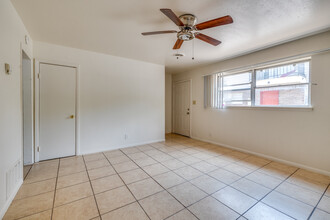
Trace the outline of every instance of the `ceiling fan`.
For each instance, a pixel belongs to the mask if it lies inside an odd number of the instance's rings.
[[[141,34],[145,36],[148,35],[152,35],[172,33],[177,33],[177,40],[173,48],[174,49],[179,49],[184,41],[188,41],[196,38],[203,41],[215,46],[219,45],[222,42],[218,40],[203,34],[197,31],[228,24],[233,23],[232,17],[228,15],[223,17],[218,18],[197,24],[197,19],[195,15],[191,14],[184,14],[178,17],[174,13],[171,9],[160,9],[160,11],[166,15],[170,19],[179,27],[180,31],[170,30],[163,31],[147,32]]]

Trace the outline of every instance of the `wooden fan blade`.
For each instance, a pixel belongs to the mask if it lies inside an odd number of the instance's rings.
[[[173,33],[177,33],[177,31],[173,30],[170,30],[166,31],[160,31],[150,32],[146,32],[140,33],[145,36],[147,35],[151,35],[164,34]]]
[[[195,33],[195,38],[196,38],[203,41],[208,43],[214,46],[216,46],[220,44],[222,42],[220,41],[219,41],[213,38],[203,34],[199,33]]]
[[[228,24],[233,23],[233,20],[231,16],[227,15],[227,16],[222,17],[207,21],[196,25],[195,27],[197,30],[201,30],[205,29],[219,26]]]
[[[178,26],[184,26],[184,25],[181,20],[177,17],[171,9],[161,9],[159,10],[163,13],[170,19]]]
[[[183,40],[177,39],[177,40],[173,48],[174,49],[179,49],[181,46],[183,42]]]

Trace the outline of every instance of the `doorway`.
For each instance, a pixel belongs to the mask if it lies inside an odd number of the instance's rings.
[[[187,80],[189,81],[183,81],[174,83],[173,86],[173,132],[179,134],[190,137],[190,122],[191,106],[190,107],[191,100],[191,80]]]
[[[22,98],[23,120],[23,165],[29,165],[34,163],[34,125],[33,108],[34,104],[33,93],[33,80],[32,61],[26,53],[22,49],[22,62],[21,66],[22,76]]]
[[[37,152],[38,150],[38,160],[45,160],[76,155],[76,91],[77,69],[76,67],[40,62],[38,67],[39,71],[38,75],[39,83],[38,89],[39,91],[39,104],[39,118],[38,128],[39,134]]]

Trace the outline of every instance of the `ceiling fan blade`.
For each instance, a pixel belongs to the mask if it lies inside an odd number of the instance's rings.
[[[222,42],[206,35],[199,33],[195,33],[195,38],[196,38],[203,41],[208,43],[214,46],[216,46],[220,44]]]
[[[183,42],[183,40],[177,39],[177,40],[173,48],[174,49],[180,49],[181,46]]]
[[[205,29],[219,26],[228,24],[233,23],[233,20],[231,16],[227,15],[227,16],[222,17],[207,21],[196,25],[195,27],[197,30],[201,30]]]
[[[161,9],[159,10],[163,13],[170,19],[178,26],[184,26],[184,25],[181,20],[177,17],[171,9]]]
[[[150,32],[146,32],[140,33],[145,36],[147,35],[151,35],[164,34],[173,33],[177,33],[177,31],[173,30],[170,30],[166,31],[158,31]]]

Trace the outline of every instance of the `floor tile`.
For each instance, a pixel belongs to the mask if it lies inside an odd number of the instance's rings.
[[[40,194],[52,191],[56,190],[55,189],[56,178],[54,178],[52,179],[46,180],[29,184],[23,184],[16,195],[14,199],[20,199],[25,198],[30,196],[34,196]]]
[[[294,174],[302,176],[309,179],[322,183],[326,184],[330,184],[330,176],[328,176],[320,174],[306,170],[302,169],[300,169]]]
[[[124,153],[127,154],[131,154],[140,152],[140,150],[138,148],[134,147],[126,147],[128,148],[123,148],[119,149]]]
[[[244,215],[247,219],[252,220],[294,220],[294,219],[272,208],[262,203],[258,203],[253,207],[245,214]]]
[[[329,220],[330,218],[330,213],[325,212],[319,209],[315,209],[315,211],[314,211],[312,216],[311,216],[310,220]]]
[[[315,206],[321,198],[322,194],[317,193],[299,186],[286,182],[285,182],[276,188],[276,191],[288,196],[289,196],[300,201],[308,204],[312,206]]]
[[[101,215],[108,212],[126,205],[134,202],[135,200],[133,196],[127,188],[126,186],[123,186],[112,190],[101,193],[95,196]]]
[[[176,159],[172,159],[170,160],[164,161],[161,163],[169,169],[172,170],[180,168],[186,166],[186,164]]]
[[[125,162],[118,164],[114,164],[113,166],[115,170],[119,173],[135,169],[139,168],[138,167],[134,162],[130,161],[126,162]]]
[[[96,194],[112,189],[119,187],[124,185],[124,184],[120,177],[116,174],[114,175],[113,175],[105,177],[91,181],[92,186],[95,194]]]
[[[140,203],[143,208],[147,213],[151,220],[159,220],[164,219],[176,213],[184,208],[180,203],[167,192],[166,191],[162,191],[162,192],[156,194],[141,200]]]
[[[209,175],[217,179],[218,180],[227,184],[230,184],[236,181],[241,178],[239,175],[235,174],[220,168],[220,169],[210,172]]]
[[[48,210],[46,211],[45,211],[35,214],[19,219],[21,220],[51,220],[52,210]]]
[[[140,145],[142,146],[137,146],[138,149],[143,152],[146,151],[155,149],[151,146],[149,145]]]
[[[327,212],[330,213],[330,197],[324,196],[323,196],[318,205],[317,208]]]
[[[231,162],[227,160],[225,160],[221,158],[217,157],[214,157],[209,159],[208,158],[207,162],[218,167],[223,167],[229,164],[231,164]]]
[[[32,183],[36,182],[50,179],[55,178],[57,177],[58,169],[49,169],[51,170],[37,171],[32,171],[31,169],[27,176],[25,180],[24,179],[24,184]]]
[[[123,155],[121,156],[109,158],[107,159],[109,160],[111,164],[119,164],[119,163],[131,161],[131,159],[125,155]]]
[[[261,201],[272,207],[294,218],[299,219],[307,219],[313,209],[313,207],[311,206],[289,197],[274,191],[267,196]]]
[[[159,184],[152,179],[150,178],[148,178],[128,185],[128,187],[135,197],[135,198],[139,200],[156,193],[162,191],[163,189]]]
[[[235,163],[233,163],[228,165],[222,168],[225,169],[240,176],[245,176],[253,172],[253,170],[242,166]]]
[[[150,157],[149,157],[142,159],[134,160],[135,163],[141,167],[143,167],[158,163],[157,161]]]
[[[198,220],[189,210],[185,209],[181,211],[166,219],[167,220]]]
[[[187,166],[185,167],[183,167],[173,171],[175,172],[175,173],[187,180],[190,180],[198,177],[202,175],[203,175],[203,173],[191,167]]]
[[[326,189],[328,185],[324,183],[321,183],[311,179],[301,176],[302,175],[293,174],[293,175],[289,177],[286,181],[287,182],[294,184],[318,193],[323,194],[323,193]]]
[[[200,219],[203,220],[216,220],[220,219],[231,220],[236,220],[239,216],[239,214],[235,212],[215,199],[210,196],[194,204],[188,208],[192,213]]]
[[[207,173],[215,170],[219,168],[218,167],[214,165],[208,163],[204,161],[202,161],[191,165],[191,167],[192,167],[202,172]]]
[[[168,189],[168,192],[178,200],[185,206],[187,207],[188,206],[207,196],[207,194],[199,189],[195,186],[188,182],[181,184]]]
[[[70,166],[63,168],[60,167],[59,172],[59,176],[63,176],[75,173],[81,172],[86,170],[86,169],[85,165],[72,165],[74,166]]]
[[[282,169],[282,166],[276,166],[273,164],[269,164],[259,169],[258,171],[274,177],[279,179],[284,180],[292,174],[295,172],[290,169],[286,170],[287,169]]]
[[[173,159],[175,159],[167,154],[157,154],[155,155],[150,156],[155,160],[159,162],[161,162]]]
[[[108,159],[114,157],[116,157],[125,155],[124,153],[119,150],[114,150],[110,151],[104,152],[104,154]]]
[[[94,161],[105,159],[104,155],[102,154],[104,153],[94,153],[96,154],[91,154],[83,155],[85,162]]]
[[[169,171],[170,170],[163,165],[159,163],[158,163],[156,164],[155,164],[143,167],[143,170],[151,176],[160,175],[158,174],[164,173]]]
[[[188,165],[190,165],[201,161],[201,160],[192,156],[185,156],[187,157],[182,157],[178,159]]]
[[[213,194],[212,196],[221,202],[234,210],[239,213],[242,214],[254,205],[258,201],[251,197],[231,187],[226,187]]]
[[[129,154],[128,157],[133,160],[146,159],[144,158],[150,157],[142,152],[138,152],[138,153]]]
[[[85,171],[73,174],[71,174],[66,176],[62,176],[58,177],[57,184],[56,183],[56,188],[58,189],[73,185],[89,181],[89,179],[86,171]]]
[[[54,208],[52,220],[88,220],[98,216],[99,214],[96,205],[95,200],[93,196],[91,196],[86,198],[55,208]]]
[[[207,175],[204,175],[190,181],[191,183],[199,188],[205,192],[209,194],[211,194],[227,186],[223,183]]]
[[[104,166],[106,167],[97,168],[92,170],[88,170],[88,174],[90,179],[93,180],[108,176],[116,174],[115,170],[110,166]]]
[[[56,191],[55,197],[55,201],[54,205],[55,207],[74,201],[93,195],[92,188],[91,190],[90,182],[86,182],[84,183],[83,183],[60,189]]]
[[[271,176],[257,171],[254,172],[246,176],[245,177],[245,178],[257,183],[264,186],[265,187],[272,189],[273,189],[277,186],[282,182],[282,180]]]
[[[90,170],[102,167],[109,166],[110,164],[107,159],[103,159],[99,160],[86,162],[87,171],[88,170]]]
[[[18,200],[14,200],[7,211],[3,219],[3,220],[10,219],[15,219],[20,218],[37,213],[47,210],[52,208],[54,195],[54,192],[49,192],[47,193],[46,193]]]
[[[102,220],[147,220],[149,219],[143,210],[137,202],[136,202],[134,203],[133,203],[123,207],[102,215]]]
[[[172,187],[176,185],[178,185],[186,181],[186,180],[174,173],[175,172],[170,171],[153,177],[160,185],[167,189],[168,188]]]
[[[145,179],[150,177],[141,169],[137,169],[133,170],[125,172],[119,174],[120,176],[126,184],[128,184]]]
[[[272,190],[261,185],[249,180],[245,178],[243,178],[231,184],[231,188],[232,187],[254,198],[258,200],[265,196],[265,195],[271,191]]]

